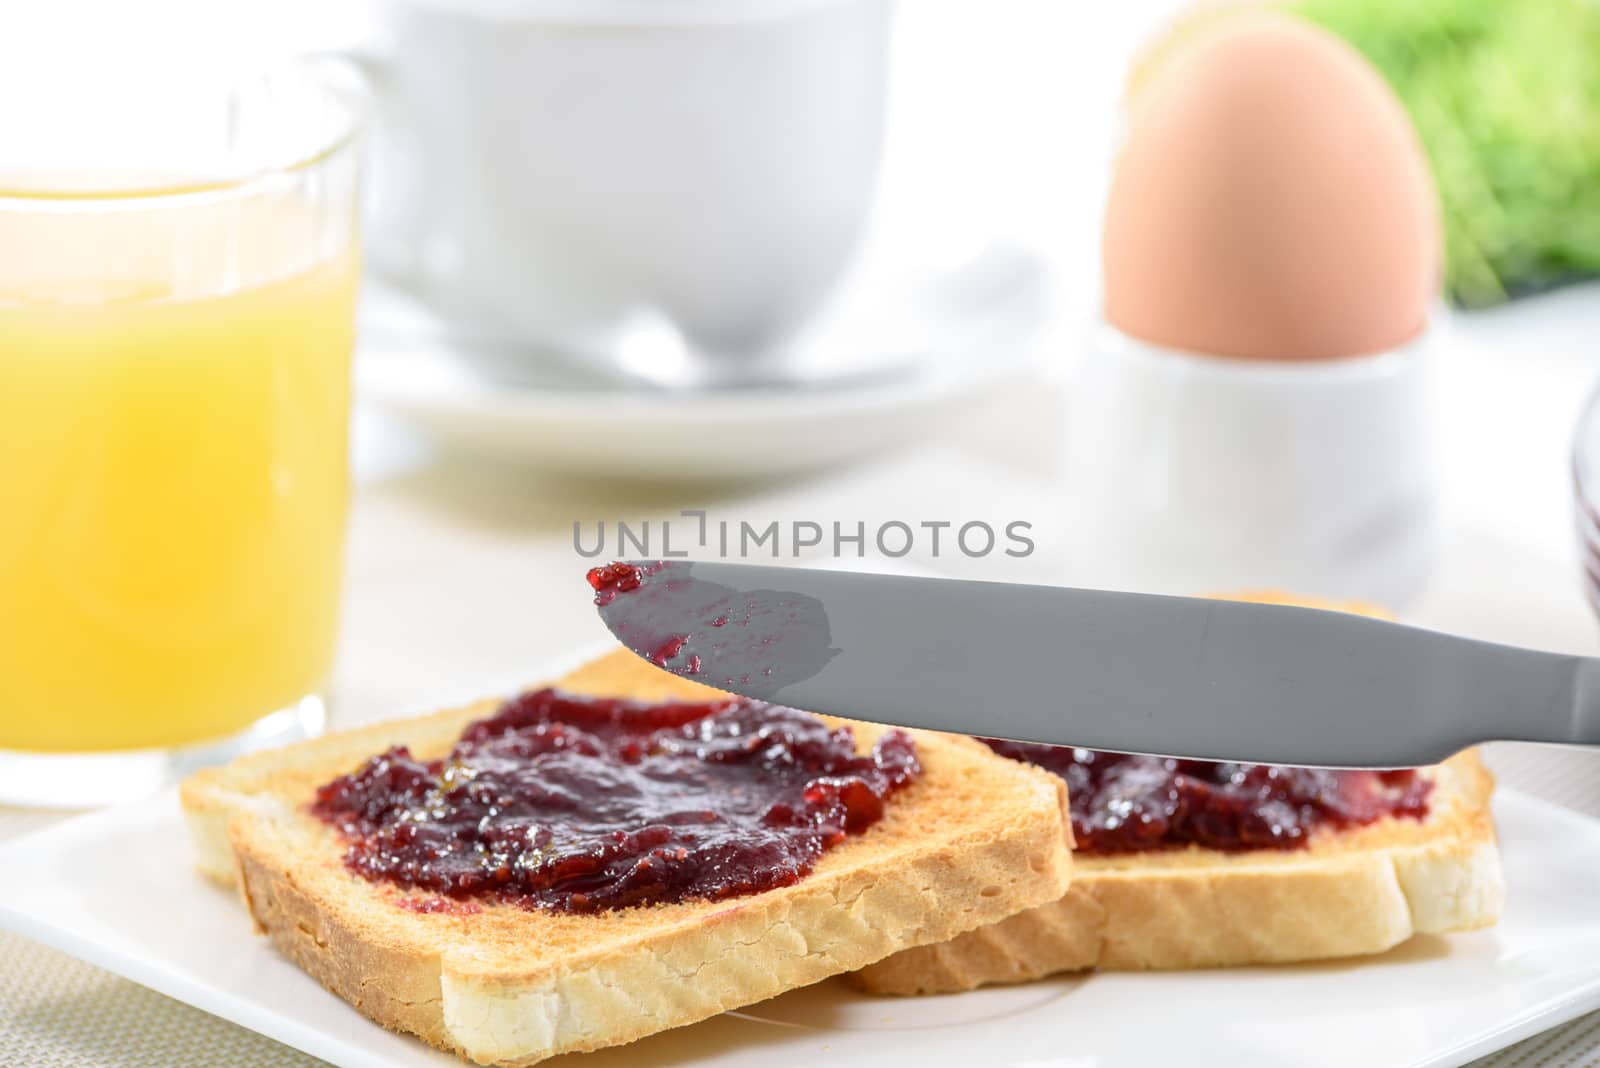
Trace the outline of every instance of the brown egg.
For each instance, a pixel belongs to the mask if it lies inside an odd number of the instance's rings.
[[[1113,326],[1144,341],[1207,354],[1271,360],[1311,360],[1373,353],[1403,344],[1421,332],[1439,283],[1440,243],[1437,198],[1423,151],[1403,108],[1376,70],[1344,42],[1306,23],[1275,13],[1249,12],[1218,21],[1152,70],[1130,107],[1128,136],[1118,161],[1107,204],[1102,246],[1106,317]]]

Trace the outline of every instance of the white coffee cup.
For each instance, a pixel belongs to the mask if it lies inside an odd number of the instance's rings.
[[[823,303],[846,267],[861,235],[874,190],[883,124],[889,0],[385,0],[384,41],[373,65],[383,104],[377,139],[369,246],[376,271],[412,291],[473,345],[465,348],[491,371],[508,376],[552,353],[613,360],[627,336],[672,332],[691,356],[713,364],[768,359]]]

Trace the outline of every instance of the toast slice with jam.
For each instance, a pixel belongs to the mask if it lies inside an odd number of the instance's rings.
[[[1182,969],[1306,961],[1377,954],[1420,934],[1457,933],[1494,924],[1503,905],[1503,880],[1490,804],[1494,779],[1473,750],[1438,765],[1391,777],[1317,772],[1293,789],[1278,790],[1288,809],[1262,807],[1224,821],[1192,804],[1181,814],[1163,812],[1161,817],[1195,826],[1210,817],[1208,833],[1172,834],[1169,826],[1143,849],[1130,834],[1105,833],[1109,824],[1139,814],[1138,799],[1096,795],[1075,761],[1089,767],[1104,754],[1035,754],[1068,776],[1078,848],[1072,885],[1062,898],[940,943],[903,951],[856,973],[854,983],[881,995],[947,993],[1092,968],[1119,970]],[[1237,779],[1244,793],[1283,802],[1262,779],[1293,779],[1301,773],[1261,766],[1212,765],[1193,771],[1225,789]],[[1361,807],[1359,798],[1339,797],[1340,782],[1390,792],[1392,809]],[[1372,606],[1326,604],[1270,593],[1243,598],[1383,614]],[[1160,784],[1204,797],[1208,785]],[[1319,808],[1350,818],[1317,819]],[[1012,747],[1026,760],[1028,747]]]
[[[1063,781],[963,737],[830,721],[810,733],[856,750],[847,756],[819,749],[812,771],[794,772],[798,744],[722,717],[681,711],[684,703],[727,703],[728,696],[655,669],[620,650],[583,666],[537,694],[538,716],[501,700],[326,736],[199,773],[183,784],[182,799],[201,872],[238,887],[256,924],[288,958],[373,1020],[484,1065],[527,1065],[560,1053],[621,1044],[861,967],[904,950],[953,937],[1062,897],[1069,884],[1072,857]],[[543,819],[505,829],[506,783],[524,773],[507,756],[524,750],[581,755],[523,783],[539,797]],[[729,770],[695,763],[702,748],[711,764],[758,752],[775,772],[738,780],[713,811],[695,800]],[[559,710],[586,697],[622,700],[624,706],[570,731]],[[636,715],[654,717],[640,747],[607,742],[603,723]],[[493,781],[482,833],[468,820],[432,822]],[[800,791],[768,803],[747,793],[771,777]],[[551,811],[591,825],[578,844]],[[475,764],[469,739],[500,746]],[[665,799],[660,819],[643,819],[650,798]],[[755,822],[737,823],[735,810],[759,813]],[[604,762],[617,754],[616,783]],[[610,783],[595,797],[584,783]],[[733,838],[709,834],[726,823]]]

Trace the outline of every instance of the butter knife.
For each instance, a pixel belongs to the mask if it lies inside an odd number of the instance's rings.
[[[602,620],[624,645],[662,668],[732,693],[847,718],[1043,743],[1204,759],[1331,767],[1407,767],[1434,763],[1471,744],[1498,739],[1600,745],[1600,659],[1523,649],[1351,614],[1288,606],[1033,585],[920,578],[670,559],[632,562],[602,573],[596,599]]]

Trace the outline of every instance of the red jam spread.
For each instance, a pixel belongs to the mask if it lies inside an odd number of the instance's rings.
[[[586,579],[595,592],[595,604],[601,606],[609,605],[619,594],[638,589],[652,570],[625,562],[613,562],[607,565],[593,568],[586,573]]]
[[[881,819],[888,796],[921,774],[912,739],[901,731],[886,732],[868,755],[859,755],[849,728],[832,729],[811,714],[742,698],[704,703],[652,703],[580,697],[544,688],[507,701],[496,714],[469,726],[444,760],[419,761],[404,748],[394,748],[318,789],[312,812],[340,830],[347,840],[346,865],[357,874],[457,901],[485,894],[530,908],[585,912],[690,899],[723,899],[796,883],[826,850]]]
[[[1079,853],[1113,854],[1192,845],[1221,850],[1302,849],[1317,828],[1343,828],[1371,823],[1385,816],[1420,819],[1425,816],[1431,783],[1412,770],[1388,771],[1306,769],[1242,763],[1215,763],[984,739],[997,753],[1051,770],[1067,781],[1073,828]]]

